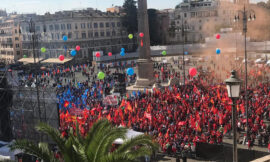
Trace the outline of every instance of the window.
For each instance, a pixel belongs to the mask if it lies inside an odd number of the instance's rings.
[[[199,26],[199,30],[202,30],[202,28],[203,27]]]
[[[117,27],[120,27],[121,25],[121,23],[119,22],[117,22]]]
[[[57,24],[55,24],[55,30],[59,30],[59,25]]]
[[[78,33],[74,33],[76,34],[76,39],[78,39]]]
[[[114,31],[112,31],[112,36],[115,36],[116,34],[116,32]]]
[[[110,27],[110,26],[109,22],[106,22],[106,28]]]
[[[105,35],[103,31],[101,33],[100,31],[100,36],[103,37],[105,36],[103,35]]]
[[[88,38],[92,38],[93,36],[93,32],[88,32]]]
[[[72,29],[71,24],[67,24],[67,28],[68,30]]]
[[[51,38],[53,41],[54,37],[54,33],[51,33]]]
[[[72,37],[72,33],[70,31],[68,34],[68,38],[71,39]]]
[[[17,29],[15,29],[15,33],[17,34]]]
[[[81,29],[85,29],[85,23],[81,23]]]
[[[104,23],[101,22],[100,24],[100,28],[103,28],[104,27]]]
[[[86,39],[86,33],[84,31],[82,34],[82,38],[85,39]]]
[[[59,33],[56,34],[57,36],[58,41],[60,38],[60,34]]]
[[[17,37],[15,37],[15,40],[18,41],[20,39]]]
[[[111,36],[111,32],[109,31],[107,31],[106,34],[107,37]]]
[[[51,31],[53,31],[53,25],[49,25],[50,32]]]
[[[19,48],[21,46],[18,44],[16,44],[16,48]]]
[[[112,27],[115,27],[115,22],[112,22]]]
[[[75,29],[78,29],[78,27],[76,23],[75,24]]]
[[[94,23],[94,28],[98,28],[98,23]]]
[[[61,24],[61,30],[65,30],[65,24]]]
[[[92,28],[92,23],[87,23],[87,25],[88,29]]]
[[[187,17],[187,13],[184,13],[184,17]]]
[[[95,37],[99,37],[99,33],[97,32],[95,32]]]

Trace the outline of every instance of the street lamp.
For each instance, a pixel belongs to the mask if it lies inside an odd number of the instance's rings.
[[[232,100],[233,102],[232,107],[233,105],[232,118],[233,138],[233,162],[237,162],[238,161],[237,150],[237,143],[236,136],[237,132],[236,125],[236,110],[235,101],[239,98],[240,92],[240,86],[242,81],[241,80],[237,78],[235,69],[230,73],[232,74],[230,78],[226,80],[225,79],[226,86],[227,84],[227,89],[228,95]]]
[[[245,71],[245,102],[246,116],[246,120],[248,121],[248,91],[247,93],[248,80],[247,75],[248,77],[247,64],[248,60],[247,58],[246,41],[247,25],[247,21],[252,21],[256,19],[256,18],[254,10],[250,9],[251,10],[246,10],[245,4],[244,6],[244,10],[238,10],[238,15],[234,17],[234,22],[238,22],[240,19],[239,13],[240,14],[242,14],[243,28],[244,35],[245,39]],[[246,132],[247,138],[245,139],[248,139],[248,123],[247,121],[246,124]]]

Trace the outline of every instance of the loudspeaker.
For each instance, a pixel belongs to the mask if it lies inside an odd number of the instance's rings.
[[[12,138],[11,124],[10,117],[10,109],[12,105],[12,92],[10,88],[7,83],[7,79],[5,75],[6,73],[2,71],[0,71],[0,112],[1,110],[0,117],[0,140],[5,141],[10,141]]]

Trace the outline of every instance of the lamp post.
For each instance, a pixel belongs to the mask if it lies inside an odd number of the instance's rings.
[[[247,25],[247,21],[252,21],[256,19],[255,13],[252,9],[248,10],[246,8],[244,4],[244,8],[242,12],[242,10],[238,10],[238,15],[235,16],[234,21],[234,22],[238,22],[240,19],[239,13],[240,14],[242,14],[243,28],[244,37],[245,41],[244,45],[245,61],[245,102],[246,116],[246,120],[248,121],[248,115],[249,117],[248,108],[248,93],[247,95],[248,78],[247,61],[248,61],[247,57],[246,42]],[[249,127],[247,122],[246,123],[246,138],[247,140],[249,135],[248,133]]]
[[[236,113],[236,108],[235,103],[237,99],[238,99],[240,94],[240,90],[241,80],[237,78],[235,69],[230,73],[232,74],[230,78],[226,80],[225,81],[225,82],[227,86],[228,96],[232,99],[233,105],[232,103],[233,108],[232,115],[232,119],[233,137],[233,162],[237,162],[238,161],[237,150],[237,141],[236,136],[237,132],[236,123],[236,117],[237,117]]]
[[[182,56],[183,68],[182,66],[183,70],[183,85],[185,85],[185,51],[186,35],[187,30],[186,26],[187,28],[187,23],[182,19],[181,31],[182,41],[183,44],[182,45],[183,51]],[[179,27],[177,28],[178,32],[180,32],[180,28]]]

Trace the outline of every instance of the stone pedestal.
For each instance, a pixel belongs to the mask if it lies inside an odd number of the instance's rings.
[[[153,64],[151,60],[147,59],[138,59],[137,63],[138,65],[138,77],[134,87],[135,88],[152,87],[155,82],[155,80],[153,72]]]

